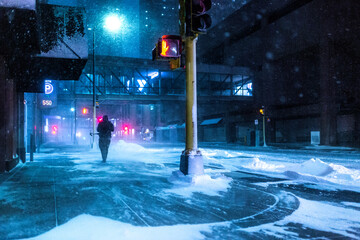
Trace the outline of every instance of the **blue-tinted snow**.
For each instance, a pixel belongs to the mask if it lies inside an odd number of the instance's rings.
[[[88,172],[87,177],[72,175],[72,181],[77,182],[88,181],[96,181],[97,173],[107,173],[113,177],[125,174],[125,169],[113,166],[117,163],[128,165],[132,163],[145,164],[151,168],[141,168],[141,176],[168,176],[169,187],[164,189],[151,189],[157,192],[156,197],[162,199],[171,199],[172,194],[181,198],[186,203],[195,206],[199,200],[199,194],[218,197],[219,201],[227,191],[233,191],[233,187],[240,186],[239,182],[233,183],[233,179],[225,175],[234,173],[238,171],[278,177],[284,181],[261,182],[253,184],[266,189],[272,186],[281,185],[285,186],[299,184],[314,189],[324,189],[335,192],[342,189],[350,189],[360,191],[360,173],[357,160],[351,161],[345,156],[329,154],[315,157],[311,154],[299,154],[288,152],[284,154],[277,152],[258,152],[234,150],[210,149],[201,149],[204,156],[205,169],[206,175],[190,180],[179,177],[172,178],[178,165],[182,148],[161,147],[157,148],[145,148],[137,144],[122,141],[112,143],[107,164],[93,164],[99,160],[99,151],[95,150],[85,153],[67,153],[67,157],[72,159],[74,171]],[[282,219],[263,224],[255,221],[255,226],[245,227],[236,227],[237,232],[254,236],[302,239],[298,229],[291,226],[301,226],[300,229],[324,232],[337,236],[341,236],[355,239],[360,236],[358,232],[360,224],[359,202],[329,202],[304,198],[285,191],[275,194],[264,191],[263,194],[274,201],[250,216],[254,220],[258,214],[271,214],[272,210],[277,211],[279,203],[285,204],[284,209],[295,209]],[[64,224],[34,239],[70,239],[170,239],[201,239],[205,239],[209,236],[218,236],[216,231],[223,228],[231,232],[232,224],[250,220],[248,216],[203,224],[181,224],[157,226],[136,226],[129,223],[118,221],[103,217],[83,214],[76,217]],[[42,159],[49,158],[50,154],[38,154],[37,158],[40,163]],[[246,197],[250,192],[244,190],[237,193]],[[245,210],[247,206],[239,205],[239,209]],[[262,193],[261,189],[254,189],[250,190]],[[54,153],[52,157],[62,155]],[[0,189],[5,195],[6,189]],[[92,191],[91,187],[87,187],[88,191]]]

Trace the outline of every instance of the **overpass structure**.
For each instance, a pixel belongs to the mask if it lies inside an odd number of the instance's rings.
[[[128,100],[157,102],[158,101],[185,100],[185,69],[170,70],[168,62],[157,62],[146,59],[127,58],[108,56],[96,56],[95,65],[90,57],[87,64],[78,81],[74,82],[64,82],[60,83],[59,92],[59,98],[64,99],[71,95],[78,99],[84,99],[93,94],[93,79],[95,79],[96,94],[100,102],[104,103],[114,101],[130,101]],[[253,77],[252,73],[248,68],[217,65],[200,64],[198,67],[198,93],[199,97],[211,102],[218,101],[232,101],[241,100],[243,96],[252,96],[252,92],[251,85]],[[95,78],[92,76],[94,65],[95,67]]]
[[[118,131],[117,135],[121,135],[122,127],[128,127],[137,134],[147,129],[154,132],[156,128],[172,125],[182,126],[185,120],[185,69],[170,70],[168,62],[157,62],[147,59],[126,58],[106,56],[95,56],[95,78],[92,76],[94,65],[91,56],[78,81],[62,81],[58,82],[57,101],[57,107],[44,109],[41,114],[50,117],[56,116],[67,119],[73,119],[75,114],[79,124],[87,119],[88,123],[83,123],[82,134],[89,131],[92,121],[93,78],[95,80],[95,92],[98,105],[96,112],[97,117],[107,114],[117,125]],[[200,121],[208,118],[225,117],[229,112],[238,110],[249,111],[253,108],[252,85],[253,74],[248,68],[224,66],[213,64],[199,64],[198,69],[198,109]],[[76,113],[70,113],[69,108],[76,108]],[[70,127],[74,124],[69,122],[61,124]],[[85,114],[80,114],[83,108],[88,109]]]

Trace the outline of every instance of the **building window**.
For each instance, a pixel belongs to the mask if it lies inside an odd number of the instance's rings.
[[[243,85],[239,85],[235,87],[234,91],[234,95],[241,96],[252,96],[253,89],[252,88],[252,82],[249,82]]]

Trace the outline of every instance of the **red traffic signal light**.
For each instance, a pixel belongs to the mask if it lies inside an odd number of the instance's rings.
[[[53,135],[57,134],[58,128],[56,125],[53,125],[52,128],[52,133]]]
[[[129,128],[126,124],[123,129],[124,134],[127,135],[129,134]]]

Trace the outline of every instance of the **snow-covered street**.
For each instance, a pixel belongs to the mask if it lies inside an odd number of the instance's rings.
[[[136,144],[120,141],[111,145],[107,163],[102,163],[99,151],[60,151],[56,149],[36,154],[35,161],[19,165],[11,172],[0,176],[0,239],[110,239],[278,239],[360,239],[360,153],[342,150],[334,151],[320,151],[313,149],[303,151],[270,149],[266,150],[253,148],[248,149],[200,148],[204,157],[205,175],[192,178],[183,176],[178,170],[182,147],[168,145],[161,147],[141,146]]]

